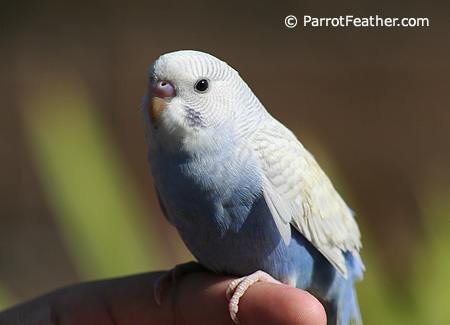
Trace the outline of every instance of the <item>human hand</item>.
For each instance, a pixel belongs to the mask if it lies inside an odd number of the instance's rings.
[[[119,278],[81,283],[62,288],[19,305],[0,313],[0,324],[106,324],[233,324],[228,311],[225,293],[228,283],[235,278],[215,275],[208,272],[197,272],[184,275],[163,294],[161,307],[157,305],[154,299],[154,283],[164,272],[154,272]],[[326,324],[325,310],[318,300],[306,291],[286,286],[269,283],[257,283],[250,287],[241,300],[239,307],[239,319],[242,324]]]

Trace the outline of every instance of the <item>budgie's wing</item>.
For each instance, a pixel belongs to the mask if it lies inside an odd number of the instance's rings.
[[[289,245],[290,237],[290,223],[303,234],[335,267],[342,274],[347,277],[347,270],[343,251],[351,251],[356,259],[361,262],[358,251],[361,246],[359,229],[351,211],[334,188],[329,179],[312,156],[297,139],[294,134],[275,119],[271,119],[262,125],[252,138],[252,145],[259,158],[265,178],[264,191],[264,196],[284,241]]]

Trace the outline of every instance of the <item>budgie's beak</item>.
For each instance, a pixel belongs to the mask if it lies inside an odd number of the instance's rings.
[[[153,123],[156,123],[159,119],[162,113],[166,107],[168,103],[176,94],[175,88],[171,82],[164,80],[153,80],[150,84],[150,92],[151,96],[150,99],[150,118]]]

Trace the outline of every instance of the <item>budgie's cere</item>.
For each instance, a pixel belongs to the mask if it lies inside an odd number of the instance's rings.
[[[148,157],[161,206],[166,217],[177,229],[189,249],[203,266],[217,273],[244,276],[262,270],[282,282],[311,292],[324,304],[329,323],[349,324],[361,322],[353,285],[355,279],[361,279],[364,267],[358,252],[361,246],[359,230],[351,212],[314,159],[291,132],[268,113],[237,72],[225,63],[208,54],[195,51],[178,51],[161,56],[151,67],[148,76],[150,91],[144,98],[141,111],[145,124],[146,138],[149,149]],[[233,297],[230,306],[231,315],[237,311],[238,297]]]

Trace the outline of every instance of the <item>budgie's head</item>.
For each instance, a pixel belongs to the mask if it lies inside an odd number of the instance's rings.
[[[207,142],[215,141],[213,137],[224,137],[238,127],[241,121],[247,125],[257,119],[258,113],[264,110],[258,100],[236,71],[227,64],[211,55],[197,51],[186,50],[169,53],[161,56],[151,66],[148,73],[149,91],[143,100],[141,111],[145,125],[147,142],[151,150],[160,146],[170,150],[190,150],[195,147],[202,146]]]

